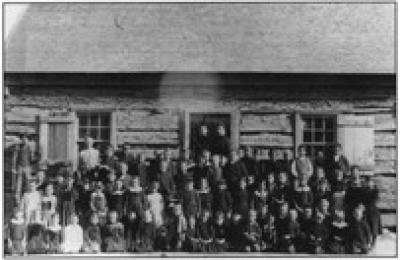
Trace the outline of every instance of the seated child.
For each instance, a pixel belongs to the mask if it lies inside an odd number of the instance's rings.
[[[79,224],[79,219],[77,215],[73,214],[72,216],[71,214],[71,223],[65,227],[64,234],[64,241],[62,245],[62,251],[65,253],[78,253],[82,249],[83,243],[83,231],[80,225]]]
[[[328,230],[331,225],[332,220],[333,220],[331,215],[330,204],[328,200],[326,199],[321,199],[319,203],[318,209],[323,215],[324,213],[324,222]]]
[[[139,229],[142,225],[141,221],[138,218],[135,212],[134,211],[129,211],[124,219],[124,225],[125,235],[126,247],[128,252],[138,252],[137,247],[140,243],[140,236]]]
[[[350,241],[351,248],[350,249],[351,253],[358,254],[365,254],[369,252],[371,248],[373,240],[371,232],[368,224],[364,221],[364,217],[365,207],[361,204],[360,204],[354,208],[353,213],[353,217],[349,227]]]
[[[268,221],[264,221],[262,227],[261,225],[262,232],[262,236],[261,251],[265,251],[269,252],[274,250],[276,243],[276,235],[275,220],[275,216],[272,214],[267,214]]]
[[[20,206],[24,213],[25,223],[31,223],[32,221],[41,210],[41,195],[39,191],[37,191],[36,181],[30,181],[28,187],[28,191],[26,191],[23,195]]]
[[[239,252],[243,250],[245,245],[244,240],[243,233],[244,227],[242,217],[240,213],[236,212],[234,212],[232,216],[232,218],[231,222],[228,227],[227,234],[227,238],[229,245],[230,251],[235,252]]]
[[[145,192],[140,185],[140,180],[138,176],[133,176],[132,182],[131,185],[127,191],[126,196],[126,206],[125,210],[126,212],[135,211],[139,218],[143,219],[143,211],[144,207],[146,204]]]
[[[115,181],[115,184],[111,193],[109,196],[109,204],[110,210],[112,210],[116,211],[119,217],[121,218],[124,216],[125,210],[125,204],[126,196],[122,181],[119,179]]]
[[[269,200],[269,196],[265,180],[261,180],[261,181],[257,190],[254,191],[254,205],[255,209],[259,212],[263,205],[267,205]]]
[[[170,241],[168,233],[168,230],[166,226],[161,226],[158,231],[154,242],[154,251],[160,252],[159,251],[165,252],[166,251],[170,251],[171,247],[170,246]]]
[[[309,227],[314,224],[313,213],[313,209],[311,206],[304,208],[304,212],[301,216],[300,221],[300,228],[303,235],[304,235],[309,231]]]
[[[131,186],[132,178],[129,174],[128,176],[128,166],[125,162],[121,162],[119,166],[120,174],[118,180],[119,178],[122,182],[125,189],[129,189]]]
[[[10,222],[9,226],[11,249],[11,254],[14,255],[21,255],[25,253],[25,245],[27,237],[26,230],[26,226],[24,220],[24,215],[22,210],[16,209],[14,213],[14,215]]]
[[[118,221],[118,216],[116,211],[110,211],[109,214],[109,223],[105,226],[105,230],[103,239],[104,245],[104,251],[107,252],[124,252],[125,250],[124,230],[124,226],[119,222]]]
[[[198,234],[196,228],[196,219],[194,215],[190,215],[189,217],[188,215],[188,224],[187,229],[185,235],[185,240],[183,245],[184,251],[189,252],[199,252],[200,250],[200,242],[198,236]]]
[[[326,180],[327,182],[327,177],[326,179],[324,168],[320,166],[316,166],[315,171],[315,175],[310,178],[309,182],[311,190],[315,193],[320,185],[321,182]]]
[[[227,240],[226,242],[227,229],[225,221],[225,216],[224,212],[220,211],[217,211],[215,215],[216,221],[215,219],[214,228],[214,251],[218,253],[227,251],[228,247]]]
[[[158,191],[159,187],[159,183],[157,180],[153,180],[150,186],[150,191],[148,195],[147,196],[147,200],[149,204],[149,210],[150,210],[155,227],[158,228],[163,225],[163,221],[164,201],[163,197]]]
[[[261,238],[262,232],[257,222],[257,214],[255,210],[250,210],[249,215],[249,219],[247,225],[246,225],[244,230],[245,246],[245,251],[248,252],[259,252],[261,249]]]
[[[99,219],[97,213],[91,213],[89,223],[84,232],[84,238],[83,251],[87,253],[99,253],[101,250],[101,230],[99,224]]]
[[[61,249],[61,227],[59,222],[60,222],[58,214],[53,214],[49,223],[48,223],[46,235],[47,249],[47,253],[59,253]]]
[[[327,199],[325,200],[331,201],[332,195],[330,188],[330,186],[327,180],[322,180],[319,184],[316,191],[314,195],[314,206],[316,207],[320,206],[317,204],[323,199]]]
[[[98,215],[100,223],[104,224],[106,221],[108,208],[107,207],[107,203],[106,198],[103,192],[103,185],[101,182],[97,182],[94,190],[91,196],[90,204],[92,212],[96,213]]]
[[[202,252],[211,252],[212,250],[212,245],[214,234],[213,226],[211,221],[210,220],[210,212],[207,210],[203,210],[199,221],[197,224],[197,228],[198,236],[200,244],[199,244],[201,253]]]
[[[335,216],[332,222],[330,229],[330,234],[328,243],[327,248],[327,252],[331,254],[345,254],[347,251],[346,245],[348,244],[349,240],[348,225],[345,221],[344,211],[336,210],[335,212]]]
[[[290,209],[289,212],[289,222],[287,238],[290,240],[289,244],[290,244],[288,249],[290,253],[293,253],[301,250],[303,246],[300,225],[298,221],[298,213],[296,209]]]
[[[226,183],[224,179],[222,179],[218,182],[216,190],[215,189],[212,203],[213,201],[213,212],[222,211],[226,218],[230,211],[231,211],[233,202],[231,194],[227,189]]]
[[[115,188],[116,183],[115,185],[116,179],[117,181],[116,175],[114,170],[112,170],[108,171],[108,172],[104,182],[102,182],[104,185],[104,194],[106,195],[107,199],[108,203],[109,202],[111,194],[112,194]]]
[[[56,212],[57,200],[53,193],[53,186],[52,184],[48,184],[45,188],[45,192],[41,199],[41,206],[42,218],[45,226],[47,227],[49,226],[53,216]]]
[[[145,210],[144,213],[144,220],[142,224],[140,225],[139,230],[139,239],[137,247],[139,252],[152,252],[154,249],[154,243],[156,235],[156,227],[153,222],[153,218],[151,213],[150,210]]]
[[[28,254],[45,254],[47,250],[46,238],[45,237],[46,229],[42,222],[41,217],[40,211],[36,211],[35,215],[32,216],[31,221],[28,225],[27,229],[28,237],[26,245],[26,250]]]

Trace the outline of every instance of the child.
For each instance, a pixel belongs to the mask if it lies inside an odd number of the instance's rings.
[[[62,251],[65,253],[78,253],[82,249],[83,243],[83,231],[80,225],[79,224],[79,220],[77,215],[73,214],[72,216],[71,214],[71,223],[65,227],[64,234],[64,242],[62,245]]]
[[[243,217],[247,218],[249,209],[249,198],[248,193],[246,188],[247,184],[246,179],[245,177],[241,177],[239,183],[239,189],[234,197],[233,205],[234,211],[235,211],[242,215],[242,217]]]
[[[152,252],[154,248],[154,243],[156,235],[156,227],[153,222],[153,218],[150,210],[145,210],[144,213],[144,219],[143,223],[139,226],[139,236],[138,247],[137,247],[139,252]]]
[[[328,253],[333,254],[345,254],[347,251],[346,245],[348,244],[349,240],[348,226],[346,222],[345,221],[344,211],[342,210],[338,210],[336,211],[335,212],[335,216],[331,225],[330,230],[330,236],[327,248]]]
[[[41,207],[41,196],[39,192],[38,192],[36,188],[37,188],[35,181],[30,181],[28,187],[28,191],[23,194],[20,206],[24,213],[25,223],[29,223],[32,222],[33,218],[35,218],[38,213],[40,213]]]
[[[232,206],[233,202],[231,194],[227,189],[226,183],[224,179],[221,179],[218,183],[217,189],[215,190],[213,198],[213,212],[222,211],[227,218],[230,213],[232,208]]]
[[[147,165],[146,156],[143,154],[138,154],[137,174],[139,177],[141,185],[142,185],[146,190],[150,183],[150,182],[147,169]]]
[[[186,232],[187,226],[187,221],[184,215],[183,216],[182,207],[179,203],[174,206],[174,215],[173,222],[171,223],[173,228],[175,232],[170,232],[171,240],[171,246],[174,251],[179,251],[182,249],[184,238]]]
[[[41,205],[42,218],[45,226],[48,227],[54,214],[56,213],[57,199],[54,195],[53,192],[53,186],[52,184],[48,184],[45,189],[45,194],[42,196]]]
[[[212,243],[214,235],[214,232],[212,224],[210,220],[210,212],[207,210],[203,210],[199,221],[197,224],[197,228],[198,236],[200,244],[200,251],[203,252],[211,252],[212,250]]]
[[[263,205],[267,205],[269,200],[269,196],[266,185],[266,181],[265,180],[261,180],[260,184],[258,189],[254,191],[254,207],[259,213]]]
[[[313,199],[314,199],[312,190],[311,189],[307,184],[306,180],[302,179],[301,181],[300,179],[300,184],[296,187],[295,191],[294,200],[295,208],[301,213],[303,213],[305,208],[308,207],[312,206],[314,202]]]
[[[215,215],[216,216],[216,220],[214,226],[214,249],[216,253],[224,252],[228,249],[228,245],[226,239],[227,231],[226,229],[225,216],[224,212],[220,211],[217,211]]]
[[[61,250],[60,246],[61,240],[61,227],[59,223],[59,218],[58,214],[53,214],[51,217],[50,223],[49,223],[46,234],[47,248],[47,253],[57,253]]]
[[[75,204],[78,198],[79,194],[77,190],[74,186],[74,180],[72,176],[68,176],[65,187],[62,188],[60,194],[60,213],[62,226],[66,226],[67,224],[71,222],[71,216],[76,213],[75,210]]]
[[[343,171],[340,169],[335,169],[335,178],[331,186],[332,188],[332,205],[335,210],[344,210],[344,201],[346,190],[346,184],[344,178]]]
[[[332,195],[329,185],[328,181],[326,180],[322,180],[319,184],[316,191],[314,195],[314,206],[317,207],[318,207],[318,203],[323,199],[325,199],[329,201],[331,201]]]
[[[301,234],[300,225],[298,222],[298,214],[296,209],[290,209],[289,212],[289,221],[287,238],[289,241],[289,253],[293,253],[297,251],[301,248]]]
[[[26,226],[24,220],[24,215],[22,210],[16,209],[14,213],[14,216],[11,220],[9,226],[10,231],[11,253],[14,255],[20,255],[24,254],[25,250],[25,245],[27,237],[26,230]]]
[[[153,180],[150,186],[150,192],[147,196],[147,200],[149,204],[149,210],[150,210],[155,227],[158,228],[163,225],[163,221],[164,201],[163,197],[158,191],[159,187],[159,183],[157,180]]]
[[[366,196],[365,200],[366,202],[366,209],[365,213],[366,217],[366,220],[370,228],[371,233],[372,237],[372,245],[374,245],[376,240],[377,236],[382,233],[382,228],[379,209],[377,207],[377,202],[379,198],[378,195],[378,190],[372,177],[368,177],[367,179]]]
[[[373,241],[370,229],[368,224],[363,220],[365,207],[361,203],[353,209],[353,217],[349,227],[349,232],[351,238],[350,243],[351,247],[350,249],[352,253],[357,254],[365,254],[369,252],[371,248],[372,242]]]
[[[26,246],[26,250],[28,254],[45,254],[47,250],[47,246],[45,236],[46,230],[41,220],[41,215],[39,211],[35,211],[37,212],[32,216],[31,221],[28,225],[28,238]]]
[[[326,199],[321,199],[319,203],[318,209],[324,216],[324,222],[327,228],[328,226],[328,229],[331,225],[332,220],[333,220],[331,215],[330,204],[328,200]]]
[[[194,215],[190,215],[189,217],[188,215],[188,224],[185,236],[185,239],[183,247],[186,252],[196,252],[200,251],[199,248],[199,240],[196,228],[196,219]]]
[[[315,220],[311,226],[310,226],[306,235],[306,248],[309,253],[319,254],[324,253],[325,246],[328,238],[329,232],[325,224],[324,218],[324,214],[321,211],[317,210],[316,212],[316,216]]]
[[[311,190],[315,193],[320,185],[320,184],[323,180],[327,180],[325,176],[325,172],[323,167],[319,166],[316,166],[315,169],[315,174],[310,178],[310,182],[309,180]]]
[[[266,221],[263,221],[261,226],[262,230],[262,243],[261,250],[264,251],[271,251],[275,248],[276,242],[276,235],[275,220],[275,216],[272,214],[267,214]]]
[[[278,215],[275,224],[276,222],[276,231],[278,251],[283,252],[288,252],[288,251],[290,244],[290,240],[288,239],[289,229],[289,221],[290,223],[289,214],[289,207],[287,202],[283,202],[280,206]]]
[[[110,195],[109,200],[110,210],[115,210],[120,218],[124,217],[125,203],[126,196],[124,188],[123,190],[123,185],[122,180],[119,179],[115,181],[115,186],[114,186],[111,194]]]
[[[185,181],[186,183],[184,192],[182,194],[182,199],[183,211],[186,217],[187,216],[196,216],[199,214],[200,208],[200,201],[199,194],[194,190],[194,186],[193,179],[189,177],[186,177]]]
[[[359,167],[355,165],[351,167],[351,178],[348,184],[344,199],[345,209],[345,214],[347,218],[346,222],[350,223],[351,219],[351,218],[354,214],[354,209],[360,204],[364,204],[365,202],[366,195],[366,191],[365,187],[363,187],[359,169]]]
[[[262,232],[256,220],[257,215],[255,210],[250,210],[249,215],[249,220],[244,230],[245,246],[245,251],[248,252],[259,252],[261,248],[261,236]]]
[[[110,170],[107,175],[104,182],[102,182],[104,185],[104,192],[109,202],[109,199],[114,189],[116,180],[116,175],[114,171],[115,170]]]
[[[300,222],[300,226],[302,234],[304,234],[308,233],[310,226],[313,225],[314,221],[313,216],[313,208],[310,206],[309,206],[304,209],[304,213],[301,215]]]
[[[120,169],[119,167],[120,173],[119,178],[122,182],[125,189],[129,189],[130,185],[131,187],[132,178],[129,174],[128,176],[128,164],[127,166],[126,162],[120,162]]]
[[[140,185],[140,180],[138,176],[133,176],[132,184],[131,185],[128,190],[126,194],[126,205],[125,210],[126,212],[135,211],[139,218],[143,219],[143,211],[145,204],[146,206],[145,194],[141,186]]]
[[[108,211],[106,198],[103,192],[103,186],[101,182],[97,182],[95,188],[95,189],[91,195],[90,205],[91,207],[92,212],[97,213],[98,217],[99,217],[100,223],[104,224],[106,221],[107,211],[107,209]]]
[[[168,230],[166,226],[163,226],[159,228],[158,233],[156,236],[154,243],[154,250],[157,251],[163,251],[161,252],[169,251],[170,249],[170,241],[168,233]]]
[[[175,194],[175,185],[174,181],[173,176],[169,167],[169,162],[166,160],[162,160],[160,164],[160,170],[157,177],[160,183],[160,193],[165,197],[169,196],[167,195]]]
[[[213,199],[211,191],[208,185],[208,181],[205,177],[201,180],[201,184],[200,189],[198,192],[199,196],[200,210],[200,215],[201,213],[201,212],[206,211],[211,212],[212,206],[212,201]]]
[[[92,213],[90,217],[89,225],[86,228],[84,234],[84,240],[83,251],[87,253],[99,253],[101,250],[101,232],[99,224],[99,219],[97,213]]]
[[[227,234],[227,239],[229,243],[230,251],[237,252],[239,252],[243,250],[244,246],[244,241],[243,232],[244,228],[241,214],[236,212],[234,212],[232,216],[232,218],[231,222],[228,227]]]
[[[293,196],[292,191],[288,182],[288,177],[286,172],[281,171],[280,173],[279,171],[278,185],[275,190],[275,192],[273,196],[273,202],[275,206],[276,209],[279,209],[284,202],[291,204],[292,202]]]
[[[118,221],[118,216],[116,211],[110,211],[109,216],[109,224],[107,224],[105,228],[104,241],[104,251],[107,252],[124,252],[125,250],[124,230],[124,226],[119,222]]]

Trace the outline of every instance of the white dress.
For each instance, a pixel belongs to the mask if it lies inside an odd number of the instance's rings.
[[[162,195],[159,193],[152,193],[147,195],[147,199],[149,203],[150,208],[149,208],[153,218],[153,222],[157,228],[161,226],[163,223],[163,217],[164,203]]]
[[[83,231],[80,225],[69,225],[65,228],[64,235],[63,252],[68,253],[77,253],[81,250],[83,243]]]

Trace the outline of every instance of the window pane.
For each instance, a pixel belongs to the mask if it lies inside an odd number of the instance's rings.
[[[88,133],[87,134],[87,129],[85,128],[79,128],[79,138],[84,138]]]
[[[325,119],[325,129],[332,129],[333,131],[334,125],[334,119],[332,118],[329,118]]]
[[[305,120],[304,118],[304,128],[309,129],[311,129],[311,119],[310,118],[306,118]]]
[[[312,142],[311,133],[311,131],[304,131],[304,140],[302,141],[307,142]]]
[[[325,141],[329,143],[333,143],[334,141],[334,133],[332,132],[326,132],[325,138],[327,139]]]
[[[99,117],[96,115],[92,115],[90,118],[90,124],[93,128],[93,126],[98,126],[99,124]]]
[[[306,153],[307,155],[311,155],[312,153],[312,147],[310,146],[306,146]]]
[[[315,142],[321,142],[325,141],[323,139],[324,134],[323,136],[323,132],[315,132]]]
[[[82,126],[86,126],[88,122],[87,121],[87,117],[83,115],[81,116],[79,116],[79,125]]]
[[[323,129],[323,119],[321,118],[317,118],[313,119],[315,120],[315,125],[314,125],[316,129]]]
[[[101,118],[101,126],[109,126],[110,124],[110,117],[107,115],[102,115]]]
[[[96,132],[98,132],[96,128],[91,128],[90,131],[90,137],[94,139],[98,139],[98,133]]]
[[[102,128],[101,130],[101,134],[100,139],[103,140],[109,140],[110,136],[110,129],[108,128]]]

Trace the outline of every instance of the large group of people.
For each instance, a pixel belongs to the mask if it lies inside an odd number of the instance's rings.
[[[194,158],[173,159],[169,150],[156,153],[154,158],[147,158],[142,154],[131,155],[127,145],[116,151],[110,144],[103,153],[93,147],[93,139],[86,137],[86,148],[79,153],[79,165],[76,171],[68,164],[54,176],[50,177],[44,167],[31,167],[26,137],[24,135],[17,151],[13,170],[16,205],[12,219],[7,222],[5,248],[11,254],[134,252],[266,252],[343,254],[348,253],[365,254],[373,247],[377,236],[381,231],[380,216],[376,204],[379,195],[373,178],[362,176],[357,165],[349,165],[339,143],[333,156],[326,158],[321,150],[316,157],[310,160],[303,145],[298,148],[297,157],[291,160],[286,156],[281,160],[275,160],[272,150],[269,160],[257,160],[251,147],[243,147],[239,150],[221,150],[198,149]]]

